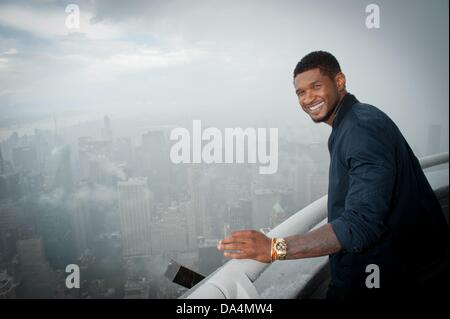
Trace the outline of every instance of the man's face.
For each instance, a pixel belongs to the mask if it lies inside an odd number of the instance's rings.
[[[325,122],[331,125],[334,116],[333,112],[342,97],[342,80],[345,89],[345,79],[341,72],[333,81],[329,76],[322,74],[319,68],[315,68],[301,73],[296,76],[294,80],[294,84],[300,105],[305,112],[309,114],[313,121],[317,123],[321,122]]]

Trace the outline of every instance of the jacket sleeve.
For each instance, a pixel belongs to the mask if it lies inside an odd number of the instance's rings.
[[[341,153],[349,174],[349,186],[345,201],[345,210],[340,217],[332,221],[331,225],[340,243],[345,251],[355,253],[360,252],[379,240],[387,228],[386,221],[387,217],[390,212],[390,206],[396,176],[395,143],[389,136],[385,127],[374,121],[359,122],[346,133],[344,146]]]

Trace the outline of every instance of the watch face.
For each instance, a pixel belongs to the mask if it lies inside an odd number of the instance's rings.
[[[280,242],[276,243],[276,249],[279,250],[284,251],[286,248],[286,244],[283,242]]]

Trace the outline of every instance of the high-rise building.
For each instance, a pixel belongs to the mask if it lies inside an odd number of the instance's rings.
[[[189,251],[193,251],[192,250],[197,248],[197,236],[195,228],[195,212],[193,211],[192,202],[190,201],[183,201],[179,203],[179,209],[181,213],[185,218],[186,232],[186,237],[187,247]]]
[[[118,162],[124,162],[128,164],[129,165],[133,164],[132,163],[133,156],[132,149],[131,139],[127,137],[123,137],[115,140],[114,149],[114,160]]]
[[[24,240],[17,240],[17,249],[20,266],[20,271],[22,278],[23,287],[25,292],[24,296],[32,298],[52,298],[54,294],[56,286],[55,278],[56,277],[45,257],[44,249],[43,245],[42,238],[32,238]]]
[[[18,173],[10,173],[8,174],[0,175],[0,199],[6,199],[15,200],[21,197],[22,193],[22,190],[20,178],[20,174]]]
[[[153,130],[148,132],[142,136],[142,156],[145,161],[143,167],[146,174],[152,173],[150,174],[162,173],[161,170],[165,170],[170,160],[169,153],[167,149],[167,145],[164,133],[158,130]]]
[[[21,212],[19,208],[18,208],[9,201],[5,201],[0,203],[0,261],[10,261],[12,257],[16,254],[16,242],[18,237],[18,233],[19,223]]]
[[[2,148],[3,148],[4,143],[0,143],[0,175],[5,175],[10,174],[14,172],[13,165],[10,160],[7,159],[4,152],[1,149]]]
[[[117,180],[118,174],[122,175],[118,178],[121,180],[125,179],[123,172],[104,155],[96,155],[98,156],[93,156],[89,159],[88,164],[88,169],[89,181],[90,181],[96,184],[103,185],[107,185],[112,186],[115,180]]]
[[[81,256],[89,247],[92,240],[93,232],[92,226],[91,210],[93,203],[90,201],[80,200],[75,203],[75,207],[71,212],[71,220],[73,232],[74,232],[75,246],[77,257]]]
[[[112,141],[113,137],[112,133],[110,117],[106,116],[104,118],[104,126],[102,129],[101,133],[103,139],[108,141]]]
[[[136,151],[136,166],[140,174],[149,178],[149,186],[157,199],[163,201],[166,197],[171,182],[170,179],[170,161],[168,148],[166,138],[163,131],[154,129],[142,135],[142,145]]]
[[[6,270],[2,270],[4,271],[0,271],[0,299],[15,299],[16,297],[16,290],[17,284],[15,284],[12,277],[7,274]]]
[[[125,284],[124,291],[124,299],[149,299],[150,294],[149,293],[149,285],[148,281],[144,278],[138,281],[134,280],[127,280]]]
[[[53,156],[54,156],[53,163],[54,170],[52,184],[51,184],[53,189],[62,189],[67,192],[73,191],[73,179],[71,163],[71,156],[70,149],[67,145],[58,149]]]
[[[197,238],[195,230],[195,227],[191,202],[185,201],[179,204],[173,203],[161,217],[160,223],[162,252],[166,253],[170,252],[179,253],[196,250],[197,248]]]
[[[252,220],[252,204],[250,200],[246,199],[240,199],[238,203],[229,207],[228,212],[228,220],[229,232],[236,231],[234,230],[248,229],[252,228],[253,223]]]
[[[162,230],[162,251],[167,254],[168,253],[179,253],[184,252],[188,250],[188,233],[186,227],[186,222],[185,217],[179,210],[177,207],[169,207],[167,212],[163,216],[160,225]]]
[[[286,212],[279,202],[278,202],[273,206],[272,210],[271,221],[271,228],[274,228],[283,222],[284,222],[287,217],[287,213]]]
[[[93,141],[86,137],[80,137],[78,140],[78,144],[80,172],[80,178],[93,182],[102,184],[105,179],[108,183],[112,180],[107,178],[112,176],[108,173],[108,169],[105,164],[109,164],[112,157],[112,142],[108,140]]]
[[[23,182],[21,187],[24,194],[25,195],[36,195],[40,193],[44,190],[45,175],[41,172],[25,172],[27,173],[23,173],[21,177]]]
[[[117,183],[118,187],[120,223],[122,238],[122,252],[124,257],[133,256],[145,256],[151,254],[151,226],[150,193],[148,187],[146,178],[138,177]]]
[[[165,245],[163,237],[164,233],[166,230],[165,228],[161,227],[161,221],[155,221],[150,224],[151,233],[151,253],[154,255],[163,254],[165,250]]]
[[[34,147],[15,147],[12,152],[14,165],[16,171],[36,171],[38,167],[37,153]]]
[[[224,264],[225,260],[222,252],[217,249],[218,240],[204,239],[199,242],[199,271],[202,275],[206,276],[210,274],[218,268]]]
[[[188,180],[189,192],[191,197],[192,209],[194,213],[196,234],[197,236],[210,237],[211,230],[209,217],[207,211],[207,193],[208,189],[207,185],[203,179],[202,174],[201,167],[195,164],[188,168]]]
[[[265,228],[271,227],[271,221],[272,209],[275,204],[279,201],[279,194],[269,189],[255,189],[252,195],[252,214],[253,228],[259,230]]]

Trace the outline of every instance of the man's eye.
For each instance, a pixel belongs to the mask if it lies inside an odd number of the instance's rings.
[[[312,87],[315,89],[320,89],[321,87],[321,85],[320,84],[316,84]]]
[[[298,96],[303,96],[304,95],[304,91],[302,91],[298,93]]]

